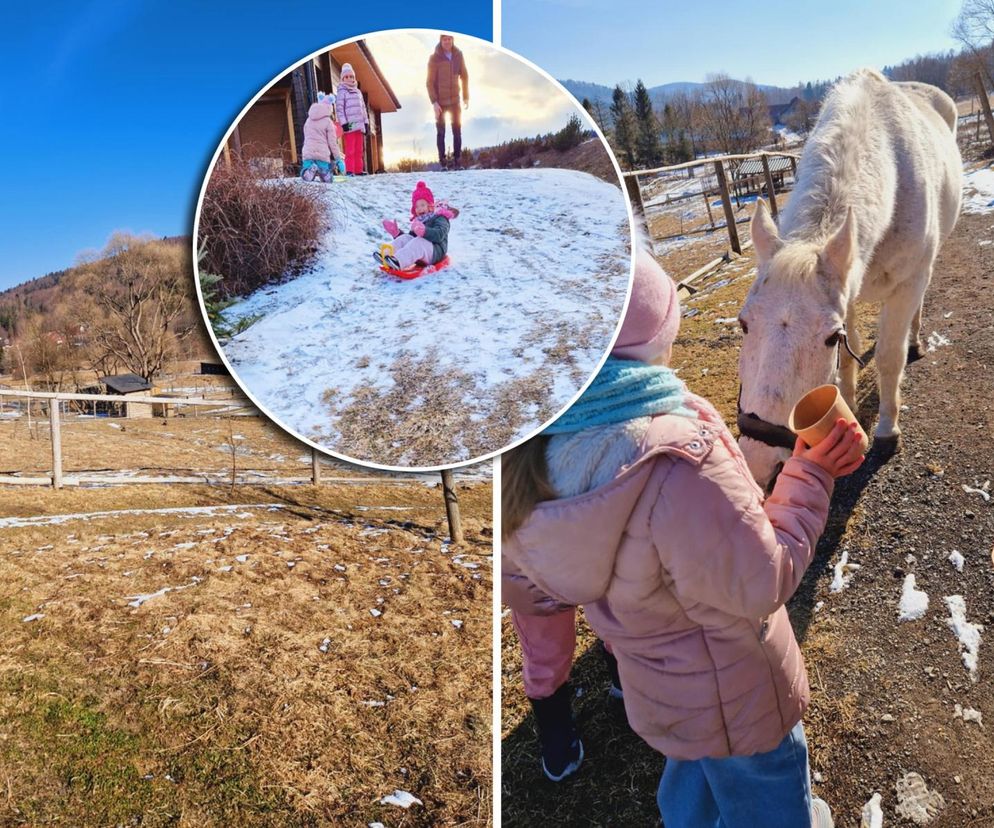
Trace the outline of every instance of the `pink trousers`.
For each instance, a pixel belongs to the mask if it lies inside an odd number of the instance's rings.
[[[433,244],[420,237],[403,234],[392,241],[395,256],[400,263],[402,268],[407,268],[419,261],[423,261],[428,264],[433,264],[434,250]]]
[[[511,618],[522,648],[522,667],[524,688],[527,697],[533,699],[548,698],[568,679],[573,660],[576,641],[575,625],[576,617],[575,610],[570,609],[551,615],[528,615],[512,611]]]
[[[346,172],[358,175],[363,173],[364,133],[360,130],[353,131],[344,133],[343,140],[345,151],[345,156]]]

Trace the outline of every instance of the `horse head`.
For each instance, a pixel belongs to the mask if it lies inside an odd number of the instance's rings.
[[[823,240],[814,242],[781,238],[764,202],[760,200],[751,220],[751,234],[758,261],[757,276],[738,317],[743,334],[739,368],[740,386],[739,409],[740,445],[753,475],[761,486],[768,487],[790,453],[791,436],[776,428],[785,427],[793,404],[808,391],[821,384],[838,382],[838,350],[845,342],[845,327],[848,302],[847,280],[856,250],[856,224],[851,207],[841,225]]]

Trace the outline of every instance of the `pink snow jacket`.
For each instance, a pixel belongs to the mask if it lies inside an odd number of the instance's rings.
[[[834,480],[820,466],[801,458],[788,459],[766,504],[734,440],[713,406],[698,397],[689,398],[698,418],[662,414],[651,419],[639,458],[619,470],[613,481],[576,497],[542,502],[502,549],[503,601],[518,613],[544,614],[583,604],[587,620],[598,636],[611,644],[617,657],[629,724],[647,743],[667,756],[687,760],[749,755],[774,749],[802,716],[810,695],[803,662],[785,607],[810,563],[826,521]]]
[[[302,160],[309,160],[330,162],[332,157],[336,159],[341,159],[341,151],[339,147],[335,126],[331,119],[332,107],[330,103],[316,102],[309,107],[308,116],[303,128],[304,141],[301,153]]]
[[[336,112],[338,120],[343,126],[346,132],[358,131],[367,132],[366,127],[369,121],[367,109],[364,100],[362,91],[357,88],[349,88],[343,84],[338,87],[336,103]],[[351,123],[351,130],[345,127]]]

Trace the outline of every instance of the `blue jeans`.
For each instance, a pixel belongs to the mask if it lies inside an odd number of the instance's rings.
[[[667,759],[657,793],[657,803],[666,828],[805,828],[810,825],[811,795],[807,748],[802,725],[799,721],[777,748],[769,752],[750,756],[688,761]]]

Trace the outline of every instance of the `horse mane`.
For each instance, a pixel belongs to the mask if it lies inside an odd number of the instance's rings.
[[[877,84],[889,84],[885,77],[874,69],[860,69],[836,85],[826,97],[819,117],[806,143],[798,166],[797,181],[792,195],[782,212],[780,224],[784,239],[822,240],[828,237],[843,221],[849,206],[858,202],[864,170],[873,163],[872,151],[878,138],[877,123],[880,114],[874,111],[878,92],[883,88]]]

